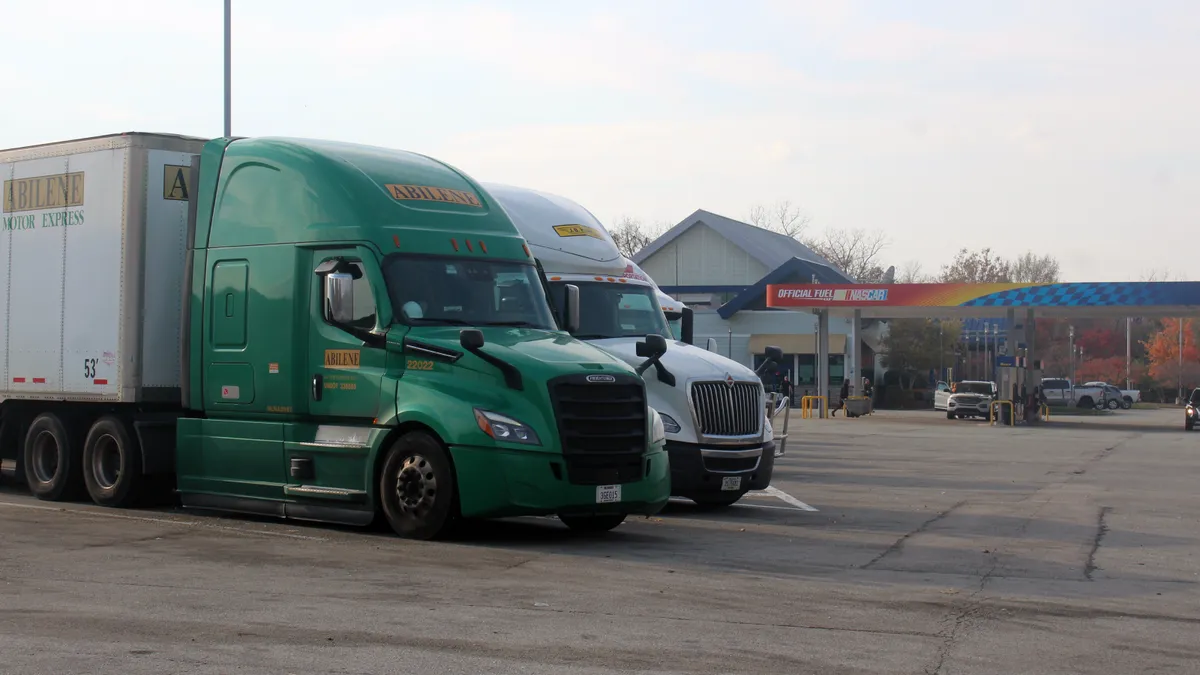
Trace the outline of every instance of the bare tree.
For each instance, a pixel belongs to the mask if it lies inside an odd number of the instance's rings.
[[[1018,283],[1055,283],[1059,281],[1060,273],[1060,262],[1051,255],[1036,256],[1032,251],[1028,251],[1010,264],[1010,281]]]
[[[625,257],[632,258],[637,253],[663,234],[671,226],[661,223],[648,227],[638,219],[627,215],[618,218],[614,226],[609,229],[609,233],[620,251]]]
[[[800,241],[805,231],[811,223],[811,218],[788,200],[783,200],[772,206],[756,205],[749,210],[748,221],[755,226],[775,232]]]
[[[945,283],[1007,283],[1012,281],[1012,263],[994,255],[989,247],[973,253],[964,248],[959,251],[952,263],[943,267],[940,280]]]
[[[913,260],[905,263],[897,277],[897,283],[907,284],[918,283],[927,283],[931,281],[930,275],[924,274],[922,264],[918,261]]]
[[[869,232],[862,229],[842,230],[826,230],[818,239],[804,242],[835,266],[860,283],[877,283],[882,280],[886,269],[877,260],[888,242],[882,231]]]
[[[1187,279],[1185,275],[1173,272],[1167,266],[1161,269],[1157,268],[1144,271],[1140,274],[1140,280],[1146,282],[1154,282],[1183,281]]]

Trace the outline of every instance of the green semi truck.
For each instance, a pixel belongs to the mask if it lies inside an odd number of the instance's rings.
[[[403,151],[334,142],[270,138],[208,140],[172,135],[129,133],[0,151],[4,187],[3,246],[4,385],[0,394],[0,471],[48,501],[84,497],[111,507],[135,506],[152,484],[171,481],[183,506],[357,525],[383,518],[401,536],[426,539],[441,535],[462,519],[555,514],[572,529],[610,530],[631,514],[656,514],[669,500],[670,475],[662,425],[635,367],[569,335],[580,319],[577,288],[559,313],[550,306],[542,272],[516,227],[485,190],[467,175],[437,160]],[[667,349],[662,336],[648,336],[638,349],[651,363]]]

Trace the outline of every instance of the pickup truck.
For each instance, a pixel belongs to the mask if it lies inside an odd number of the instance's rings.
[[[1133,404],[1141,401],[1141,390],[1122,390],[1113,385],[1104,382],[1096,381],[1085,383],[1084,387],[1104,387],[1109,393],[1110,397],[1119,397],[1117,406],[1108,403],[1111,410],[1120,407],[1127,410],[1132,408]]]
[[[1104,386],[1074,386],[1068,378],[1042,378],[1041,387],[1049,406],[1071,406],[1083,408],[1106,407],[1111,396]]]

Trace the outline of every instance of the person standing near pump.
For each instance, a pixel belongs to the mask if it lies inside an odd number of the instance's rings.
[[[837,408],[831,410],[831,415],[835,416],[838,409],[846,410],[847,400],[850,394],[850,386],[849,379],[844,378],[841,387],[839,405]]]

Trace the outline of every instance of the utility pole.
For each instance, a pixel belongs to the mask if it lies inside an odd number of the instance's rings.
[[[1073,325],[1069,325],[1069,340],[1070,362],[1069,372],[1072,385],[1075,385],[1075,344],[1074,346],[1075,329]]]
[[[1181,317],[1179,320],[1178,343],[1179,342],[1178,350],[1179,386],[1178,403],[1182,403],[1184,396],[1182,374],[1183,376],[1183,349],[1184,345],[1183,326],[1184,319]]]
[[[1132,389],[1131,380],[1131,317],[1127,317],[1126,336],[1126,390]]]
[[[224,138],[232,137],[231,124],[231,0],[224,0]]]

